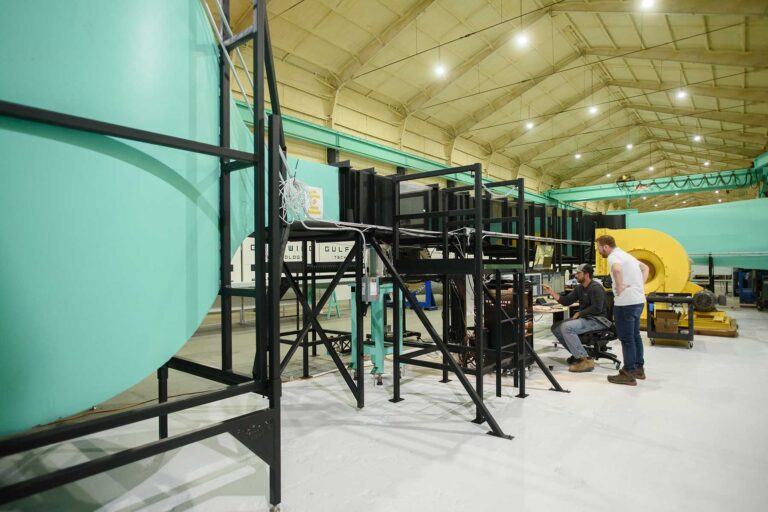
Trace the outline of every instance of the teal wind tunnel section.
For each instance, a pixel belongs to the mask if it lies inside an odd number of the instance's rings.
[[[768,198],[757,199],[695,207],[645,213],[626,213],[626,228],[647,228],[659,230],[671,236],[680,242],[696,264],[707,265],[708,254],[712,254],[715,265],[753,269],[768,269]]]
[[[0,116],[0,401],[0,435],[9,434],[79,412],[124,391],[152,373],[174,355],[199,326],[219,290],[219,158]],[[195,0],[66,1],[33,0],[7,3],[0,26],[0,100],[218,145],[219,141],[218,82],[218,50],[201,5]],[[232,173],[231,235],[234,247],[253,230],[253,168]],[[289,167],[302,179],[325,190],[325,217],[339,219],[336,168],[289,159]],[[251,152],[253,137],[233,107],[232,147]]]

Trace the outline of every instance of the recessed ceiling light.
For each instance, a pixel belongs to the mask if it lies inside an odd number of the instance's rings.
[[[715,194],[719,194],[719,190],[717,190],[716,189]]]
[[[722,199],[718,199],[718,203],[721,203],[722,201]]]
[[[708,160],[704,162],[704,166],[708,167],[710,164],[710,160],[709,162]]]
[[[651,10],[654,6],[656,1],[652,0],[642,0],[640,3],[640,8],[643,10]]]
[[[527,34],[521,32],[516,35],[515,40],[516,43],[518,47],[525,47],[528,45],[529,41]]]
[[[695,135],[693,138],[694,141],[696,142],[700,142],[702,140],[702,136],[700,135]]]
[[[609,174],[606,174],[606,177],[611,177],[611,173],[607,173]]]
[[[686,204],[688,202],[685,200],[684,199],[683,204]]]
[[[525,125],[526,129],[530,130],[531,129],[534,127],[534,123],[531,121],[527,121]]]
[[[654,204],[654,207],[658,207],[658,204]]]
[[[682,89],[677,91],[676,96],[677,99],[684,99],[687,95],[686,91]]]
[[[648,198],[645,196],[643,196],[642,199],[645,200]]]
[[[589,107],[589,113],[592,114],[596,114],[598,111],[598,107],[593,105]]]
[[[650,166],[648,169],[649,173],[650,172],[654,171],[654,166]]]
[[[675,196],[679,196],[679,193],[675,192],[674,196],[675,194]]]
[[[626,145],[626,149],[629,150],[633,149],[633,145],[634,144],[630,143]]]
[[[446,69],[444,65],[440,64],[438,64],[434,69],[435,76],[436,75],[440,77],[444,76],[446,73]]]
[[[582,156],[581,153],[576,153],[574,156],[576,160],[581,159]]]

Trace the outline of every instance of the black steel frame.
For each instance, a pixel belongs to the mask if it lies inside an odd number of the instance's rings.
[[[254,106],[254,140],[253,153],[229,148],[230,94],[229,67],[221,49],[220,59],[220,145],[213,145],[86,118],[0,101],[0,115],[213,156],[220,157],[220,235],[222,316],[221,369],[176,357],[158,369],[158,404],[91,420],[24,433],[0,440],[0,458],[153,418],[158,418],[158,440],[0,488],[0,504],[5,504],[62,485],[224,433],[229,433],[270,466],[269,501],[276,508],[281,500],[280,412],[281,383],[280,378],[279,310],[283,228],[280,218],[279,174],[283,172],[279,151],[285,147],[266,13],[266,2],[254,2],[251,28],[228,39],[227,52],[248,41],[253,40]],[[256,257],[255,287],[248,290],[231,288],[230,194],[229,173],[249,167],[254,171],[255,238],[257,254],[264,254],[269,247],[268,263]],[[248,393],[257,393],[269,398],[269,407],[169,437],[167,418],[169,414]],[[233,372],[232,365],[231,297],[244,295],[256,298],[256,352],[251,376]],[[169,368],[226,385],[224,389],[203,393],[191,398],[168,402],[167,385]],[[269,136],[267,155],[263,149],[265,130],[264,89],[265,70],[273,112],[269,119]],[[259,204],[268,196],[268,220]],[[223,0],[223,11],[229,20],[229,0]],[[263,174],[264,164],[268,164],[268,180]]]
[[[442,370],[442,382],[449,382],[449,372],[456,376],[475,405],[475,423],[488,422],[492,435],[508,438],[484,404],[483,379],[485,374],[496,370],[496,395],[501,396],[501,375],[505,365],[512,365],[519,397],[525,397],[525,362],[530,356],[542,368],[556,390],[564,391],[546,366],[535,353],[526,333],[526,322],[532,319],[526,311],[524,274],[527,266],[524,184],[522,179],[491,183],[483,183],[481,166],[476,164],[410,175],[400,174],[391,177],[395,183],[393,210],[394,225],[391,233],[392,257],[388,256],[381,244],[386,235],[376,234],[370,237],[370,243],[435,344],[401,355],[398,343],[393,344],[393,402],[402,401],[400,363]],[[400,182],[427,177],[442,177],[459,173],[471,173],[474,184],[434,191],[438,208],[419,214],[400,215]],[[451,291],[457,276],[472,276],[474,283],[474,347],[449,341]],[[443,283],[443,334],[439,334],[406,286],[406,279],[439,278]],[[484,304],[486,300],[492,301],[496,312],[492,332],[498,337],[503,323],[513,323],[515,336],[504,345],[497,337],[494,349],[486,348],[485,337]],[[513,215],[506,203],[501,218],[491,217],[488,202],[491,187],[510,187],[516,188],[516,211]],[[502,270],[513,274],[517,308],[514,315],[502,319],[500,279]],[[402,252],[404,242],[418,247],[431,246],[442,249],[443,258],[426,260],[412,259]],[[420,237],[409,233],[409,227],[400,227],[401,220],[423,219],[433,229],[439,228],[438,236]],[[485,251],[490,245],[486,239],[500,238],[507,249],[506,254],[496,251],[491,259],[486,259]],[[485,230],[492,224],[502,222],[508,234],[514,229],[518,236],[501,236]],[[454,355],[473,352],[475,367],[461,366]],[[496,295],[484,283],[484,277],[490,274],[496,275]],[[441,352],[443,364],[418,358],[433,352]],[[393,332],[400,332],[399,314],[393,316]],[[393,295],[394,311],[401,309],[399,293]],[[475,375],[474,387],[466,376]],[[486,354],[493,361],[486,364]]]

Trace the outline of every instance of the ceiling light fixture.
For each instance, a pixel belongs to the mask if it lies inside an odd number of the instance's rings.
[[[576,160],[581,159],[582,156],[581,153],[576,153],[574,156]]]
[[[594,115],[595,114],[598,112],[598,107],[593,105],[589,107],[589,113]]]
[[[607,176],[605,177],[611,177],[611,174],[609,173],[605,175]]]
[[[654,171],[654,166],[650,166],[648,169],[649,173],[650,172]]]
[[[687,95],[686,91],[682,89],[677,91],[676,96],[677,99],[684,99]]]
[[[531,121],[527,121],[525,125],[526,129],[530,130],[534,127],[534,123]]]
[[[679,193],[675,192],[674,196],[675,194],[675,196],[679,196]]]
[[[645,200],[648,198],[645,196],[643,196],[642,199]]]
[[[717,190],[716,189],[715,194],[719,194],[719,190]]]
[[[439,77],[444,77],[446,73],[446,69],[444,65],[440,64],[438,64],[434,69],[434,73]]]
[[[722,203],[722,199],[718,199],[718,203]]]
[[[687,204],[687,201],[685,200],[681,203],[686,204]]]
[[[528,36],[524,32],[520,32],[515,36],[515,41],[518,47],[522,48],[528,46],[529,40]]]
[[[655,2],[654,0],[641,0],[640,5],[641,10],[647,11],[653,9]]]
[[[708,167],[710,165],[710,161],[706,160],[708,161],[705,161],[703,165],[706,167]]]
[[[632,143],[630,143],[626,145],[626,149],[629,150],[633,149],[633,147],[634,147]]]
[[[698,135],[694,135],[693,140],[696,142],[700,142],[702,140],[702,136],[697,134]]]

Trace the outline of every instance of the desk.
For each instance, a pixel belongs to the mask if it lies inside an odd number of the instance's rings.
[[[549,306],[535,305],[531,308],[534,315],[538,315],[551,314],[553,317],[553,325],[558,322],[562,321],[566,319],[566,313],[568,313],[568,319],[578,310],[578,303],[575,303],[569,306],[563,306],[559,305]]]

